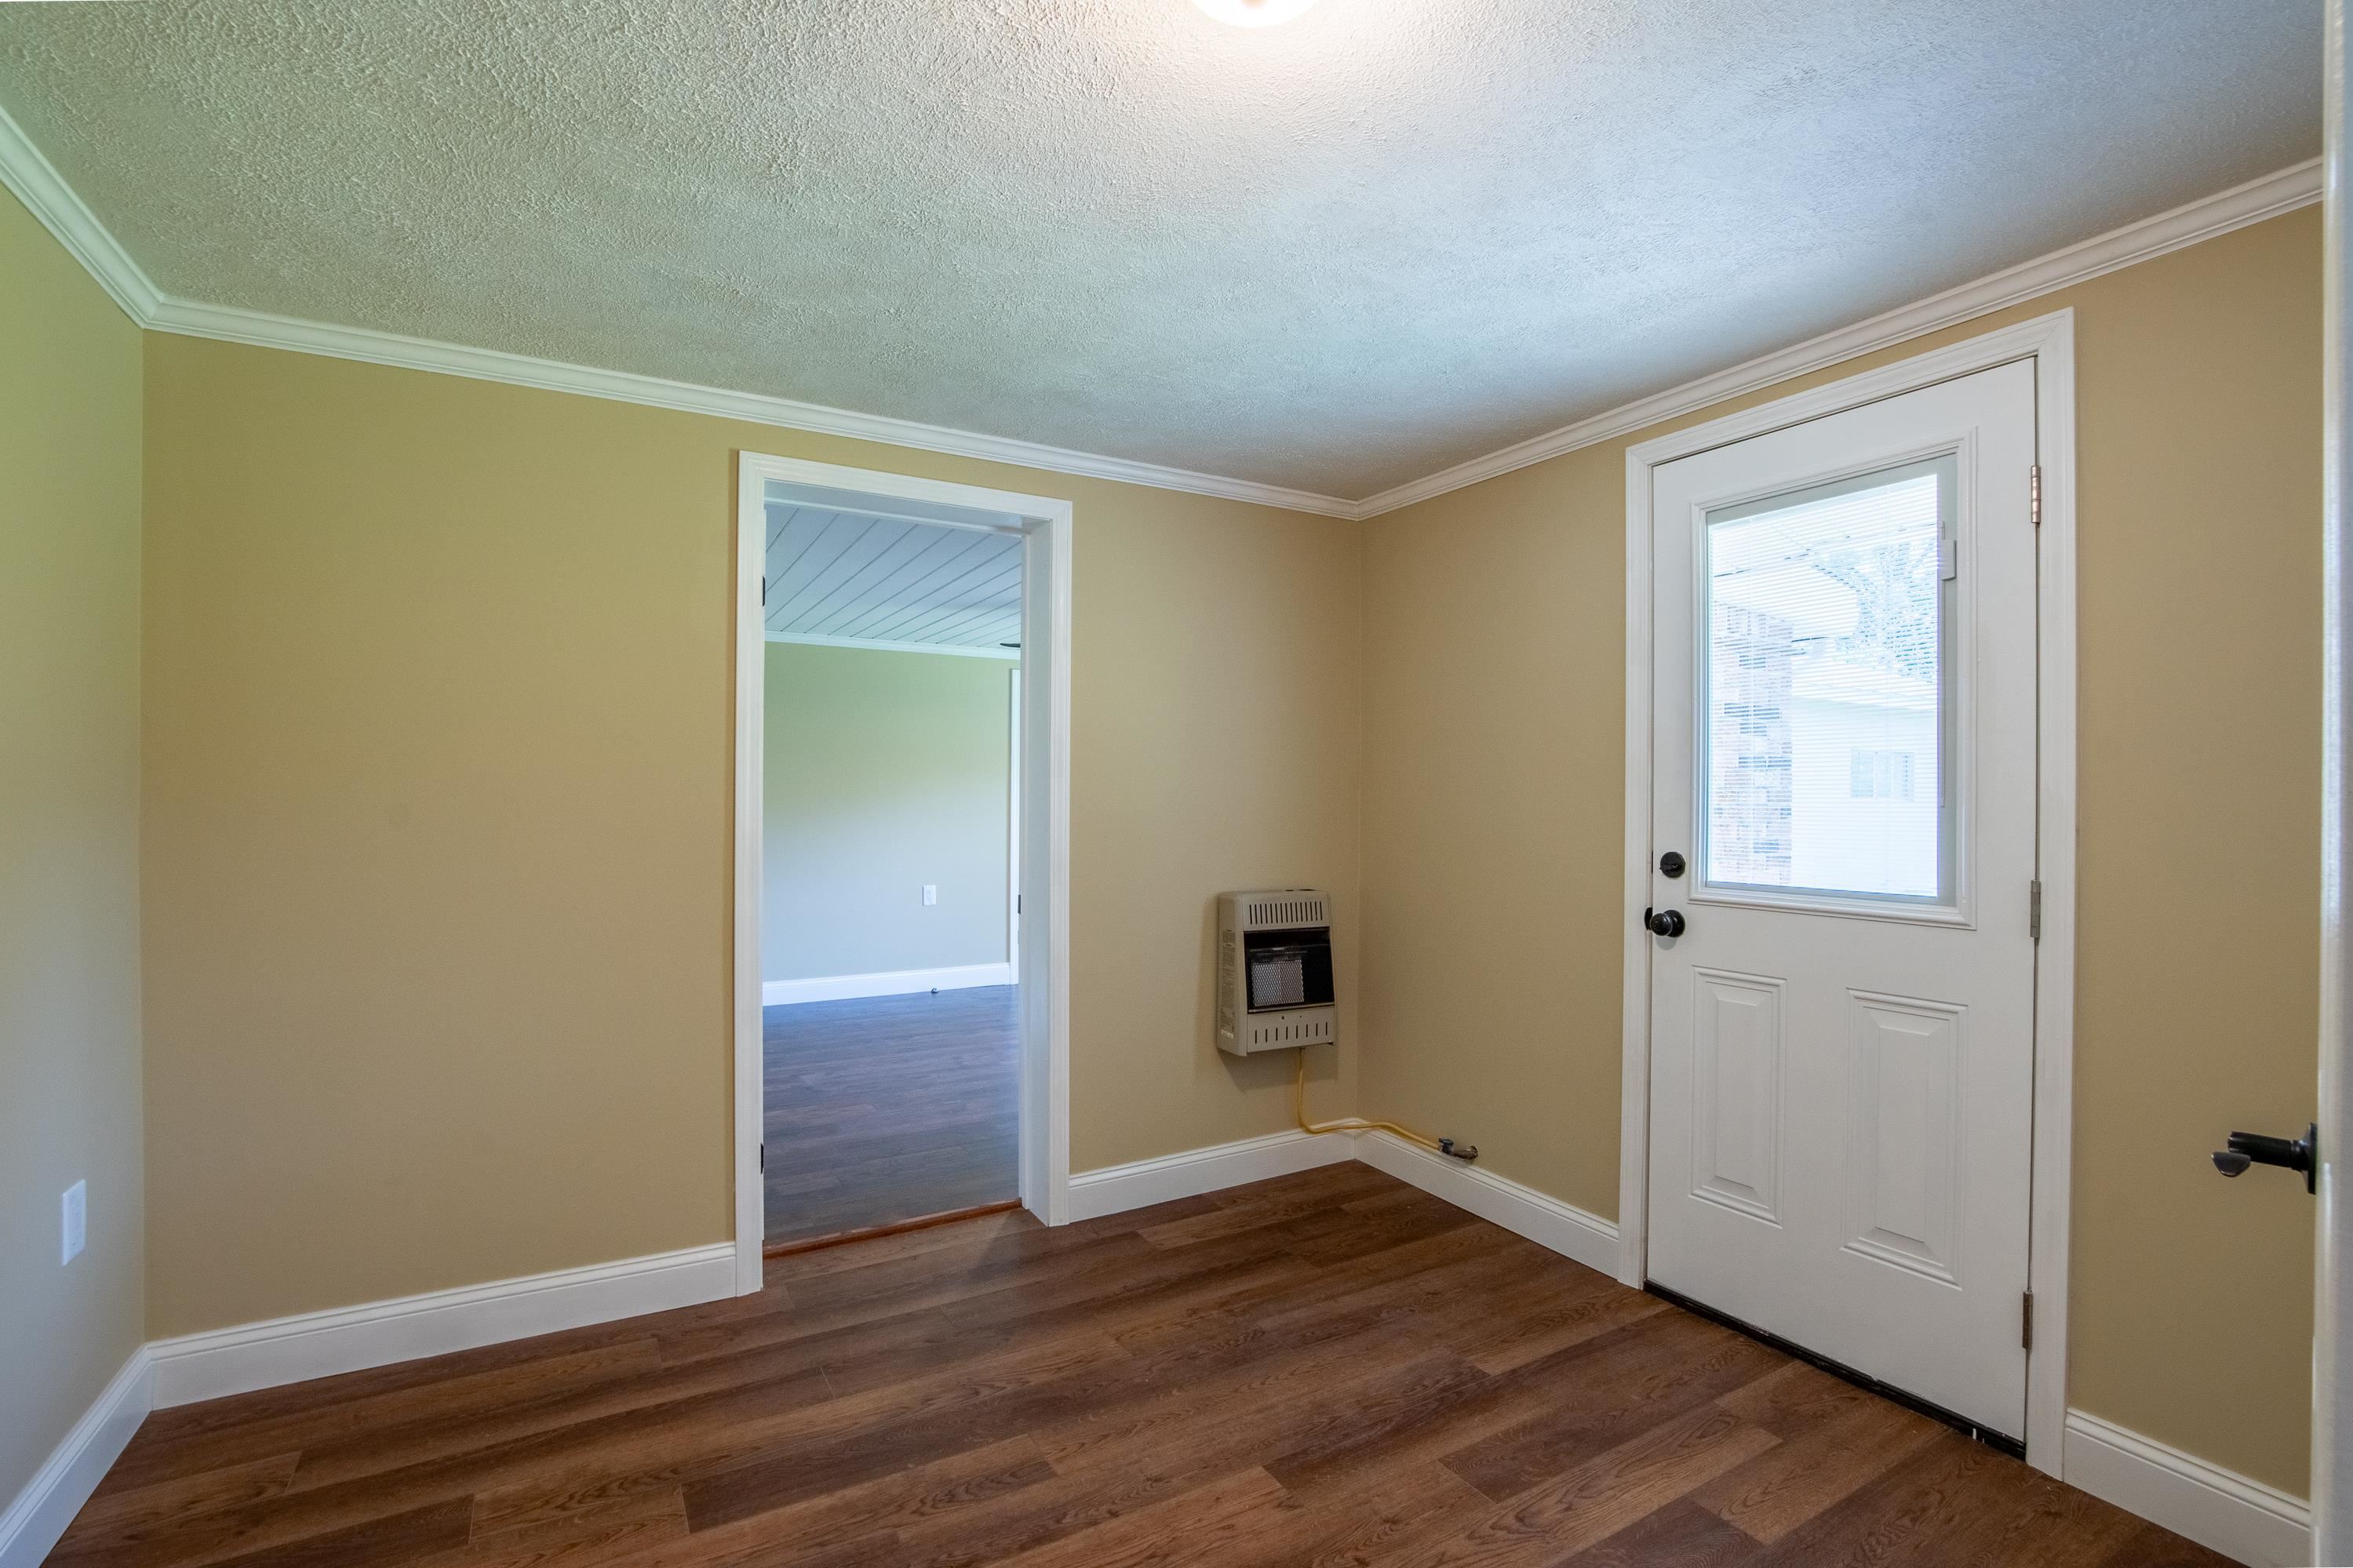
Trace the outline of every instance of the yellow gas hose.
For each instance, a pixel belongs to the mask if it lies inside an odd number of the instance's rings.
[[[1299,1051],[1299,1068],[1293,1086],[1294,1118],[1300,1131],[1312,1134],[1345,1131],[1385,1131],[1430,1151],[1466,1160],[1475,1158],[1476,1150],[1463,1151],[1395,1122],[1352,1118],[1311,1124],[1304,1116],[1304,1089],[1306,1079],[1305,1048]]]

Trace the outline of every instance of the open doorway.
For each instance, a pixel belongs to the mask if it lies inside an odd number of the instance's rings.
[[[738,1288],[757,1289],[759,1253],[1020,1201],[1054,1224],[1067,1182],[1063,880],[1067,862],[1068,504],[997,491],[744,454],[739,521],[737,1012]]]
[[[1010,734],[1020,642],[1021,536],[776,496],[767,502],[763,894],[765,1237],[772,1246],[1015,1202],[1018,1189],[1018,993],[1011,948],[1018,879],[1007,809],[1016,752]]]

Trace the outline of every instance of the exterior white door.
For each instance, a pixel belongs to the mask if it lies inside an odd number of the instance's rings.
[[[2035,457],[2035,371],[2021,360],[1684,458],[1655,468],[1651,1067],[1648,1277],[1655,1283],[2011,1438],[2023,1437],[2033,1068],[2037,560],[2030,490]]]

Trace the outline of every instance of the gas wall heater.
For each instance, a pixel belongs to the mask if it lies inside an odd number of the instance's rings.
[[[1333,1042],[1336,1038],[1334,978],[1328,905],[1325,895],[1309,889],[1222,894],[1219,901],[1218,1045],[1222,1050],[1238,1055]]]

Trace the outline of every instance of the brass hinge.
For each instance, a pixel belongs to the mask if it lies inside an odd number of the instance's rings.
[[[2031,524],[2039,527],[2042,522],[2042,497],[2040,466],[2036,464],[2030,467],[2030,512]]]
[[[2038,879],[2030,881],[2030,940],[2039,942],[2042,934],[2042,888]]]
[[[2022,1293],[2021,1303],[2021,1348],[2031,1351],[2032,1342],[2033,1311],[2033,1299],[2031,1292]]]

